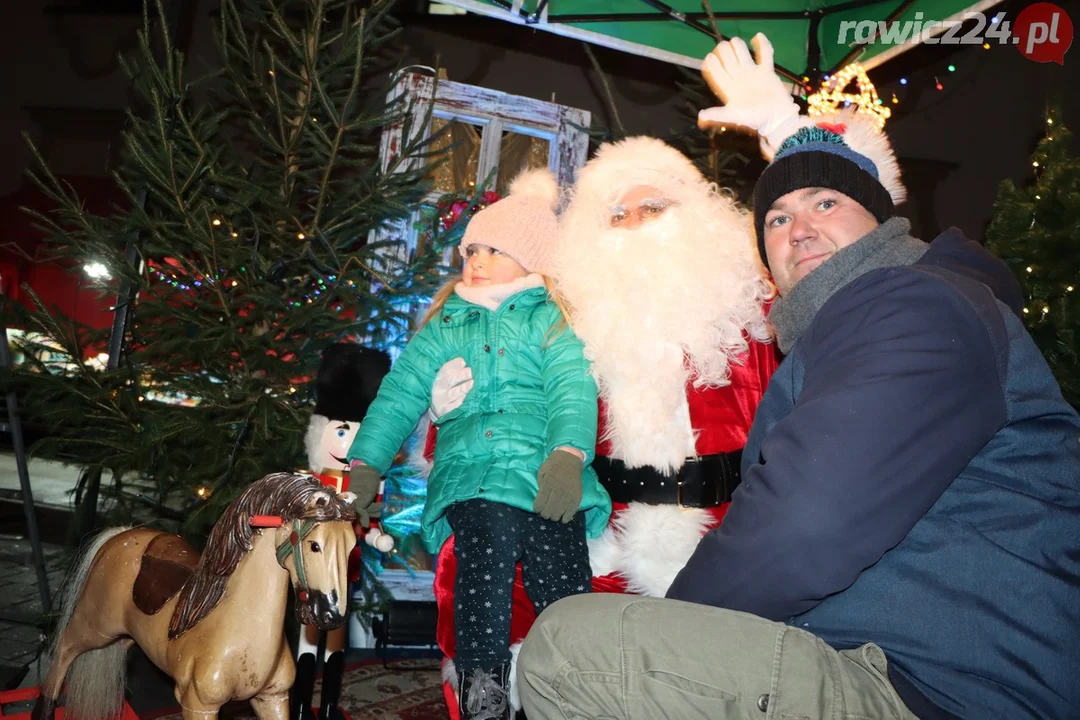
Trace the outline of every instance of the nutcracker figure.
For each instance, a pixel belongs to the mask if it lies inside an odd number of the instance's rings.
[[[391,364],[387,353],[355,344],[342,343],[330,346],[324,351],[316,377],[316,403],[305,438],[309,471],[326,485],[334,487],[339,493],[348,493],[349,474],[346,454],[365,414]],[[338,706],[347,639],[347,624],[335,631],[321,632],[309,625],[301,625],[297,651],[297,670],[291,698],[291,716],[293,720],[313,720],[312,696],[318,661],[323,660],[323,686],[319,720],[338,720],[344,717]],[[377,512],[357,524],[357,533],[370,546],[381,552],[391,552],[394,544],[393,537],[383,532]],[[362,565],[360,543],[349,558],[350,581],[356,582]]]

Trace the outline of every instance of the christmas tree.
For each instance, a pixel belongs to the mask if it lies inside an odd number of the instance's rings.
[[[110,333],[91,331],[40,307],[24,323],[30,333],[21,350],[27,358],[12,378],[23,393],[24,413],[53,429],[35,452],[40,456],[68,458],[87,468],[80,482],[83,506],[96,510],[99,485],[110,509],[109,522],[156,522],[196,537],[205,532],[240,488],[269,472],[305,468],[304,432],[312,410],[313,379],[323,347],[345,339],[388,349],[406,340],[417,306],[441,282],[443,250],[457,235],[438,227],[420,252],[403,253],[401,235],[428,188],[425,175],[436,158],[413,125],[430,121],[424,110],[387,103],[388,42],[395,32],[386,0],[358,4],[348,0],[222,0],[216,34],[221,66],[203,77],[194,77],[171,41],[159,0],[147,7],[136,53],[124,62],[137,99],[123,136],[123,159],[113,178],[126,200],[107,215],[92,215],[42,161],[32,177],[59,209],[37,217],[50,234],[51,248],[98,275],[103,290],[120,297],[118,310],[130,309],[121,350],[105,368],[86,359],[109,348]],[[380,132],[391,123],[404,123],[402,146],[380,161]]]
[[[1033,182],[1022,188],[1007,179],[1001,184],[994,210],[994,218],[987,231],[987,246],[1011,267],[1020,280],[1026,300],[1024,315],[1025,324],[1050,365],[1068,402],[1080,408],[1080,159],[1072,153],[1072,135],[1060,120],[1060,113],[1052,108],[1046,115],[1045,134],[1032,154]]]

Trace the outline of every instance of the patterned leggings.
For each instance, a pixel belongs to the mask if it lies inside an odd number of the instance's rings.
[[[583,513],[578,513],[569,524],[546,520],[538,515],[503,504],[476,499],[454,504],[447,509],[447,517],[454,533],[457,564],[455,600],[456,671],[470,673],[477,667],[487,672],[512,658],[509,649],[511,598],[516,562],[521,561],[524,586],[538,613],[564,596],[588,592],[592,585]]]

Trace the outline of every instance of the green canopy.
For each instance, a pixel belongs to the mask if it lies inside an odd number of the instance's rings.
[[[912,42],[886,44],[879,41],[859,46],[853,23],[861,21],[963,21],[965,13],[984,12],[1001,0],[875,0],[712,0],[708,4],[722,36],[748,39],[762,31],[774,45],[777,71],[798,83],[807,75],[813,82],[856,59],[869,69],[916,45]],[[701,0],[461,0],[440,0],[443,4],[592,43],[695,68],[716,43],[713,26]],[[840,38],[842,27],[847,29],[845,43]],[[865,22],[862,41],[869,34]]]

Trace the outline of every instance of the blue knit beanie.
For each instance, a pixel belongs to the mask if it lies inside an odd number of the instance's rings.
[[[813,126],[803,127],[782,142],[773,159],[760,176],[754,189],[754,215],[759,250],[763,263],[768,267],[764,238],[765,214],[776,200],[789,192],[810,187],[830,188],[848,196],[860,204],[882,222],[893,216],[895,212],[894,203],[889,191],[882,183],[878,168],[870,158],[852,149],[843,137],[845,126],[826,123],[819,123]]]

